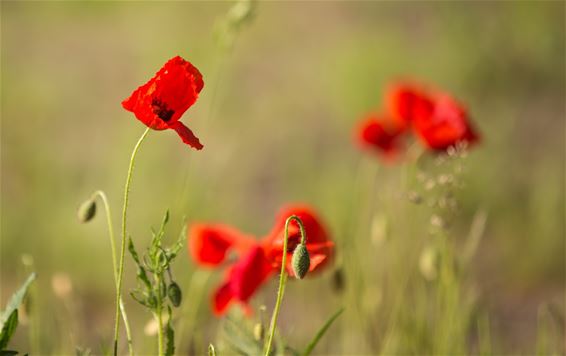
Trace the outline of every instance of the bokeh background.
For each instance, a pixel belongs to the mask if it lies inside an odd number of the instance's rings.
[[[109,242],[102,208],[94,222],[81,226],[76,219],[76,207],[95,190],[102,189],[109,195],[117,228],[127,165],[132,147],[145,127],[119,105],[133,89],[147,81],[166,60],[178,54],[188,59],[203,72],[205,87],[198,102],[182,118],[206,146],[199,153],[182,144],[174,132],[151,132],[139,154],[132,188],[129,230],[140,248],[150,239],[150,226],[157,226],[167,208],[173,213],[168,238],[173,242],[186,221],[222,221],[259,236],[268,231],[281,204],[305,201],[318,209],[338,245],[337,265],[343,271],[345,291],[333,289],[334,271],[288,286],[280,322],[282,333],[291,344],[304,345],[328,317],[342,305],[346,311],[316,350],[320,353],[364,354],[386,351],[393,353],[434,353],[430,340],[434,340],[435,313],[419,319],[418,305],[425,305],[435,282],[425,280],[419,273],[418,258],[427,240],[428,212],[404,198],[408,162],[383,165],[377,157],[358,150],[353,141],[353,128],[366,112],[379,109],[385,85],[399,78],[412,78],[447,90],[466,104],[484,140],[472,149],[465,163],[464,186],[457,195],[461,208],[449,233],[456,247],[464,243],[476,213],[487,215],[484,233],[461,286],[462,300],[473,299],[472,324],[482,319],[488,327],[494,350],[501,353],[534,353],[542,319],[549,314],[544,333],[555,352],[564,352],[565,247],[565,34],[565,2],[284,2],[258,3],[253,20],[237,32],[232,48],[221,47],[213,34],[233,2],[32,2],[2,1],[1,8],[1,305],[33,269],[39,276],[29,305],[37,320],[20,328],[13,343],[16,349],[44,354],[71,353],[77,345],[101,353],[110,346],[113,324],[113,284]],[[179,352],[202,354],[207,344],[217,338],[219,323],[210,312],[208,296],[223,273],[198,271],[186,253],[181,255],[173,271],[185,291],[184,306],[179,312]],[[142,329],[151,316],[128,299],[137,347],[154,344]],[[253,299],[253,306],[274,305],[276,281],[272,281]],[[52,286],[62,279],[73,283],[70,293],[58,297]],[[465,342],[465,352],[477,352],[477,337],[472,330]],[[126,270],[126,290],[136,285],[131,263]],[[375,238],[376,218],[383,230],[386,238]],[[392,327],[391,310],[399,309],[399,323]]]

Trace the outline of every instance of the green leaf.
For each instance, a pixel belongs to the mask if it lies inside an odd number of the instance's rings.
[[[32,281],[36,278],[36,274],[32,273],[27,279],[17,292],[13,294],[6,308],[0,317],[0,328],[3,329],[4,325],[11,316],[13,311],[17,309],[21,304],[27,292],[27,290]]]
[[[13,356],[18,354],[18,351],[10,350],[0,350],[0,356]]]
[[[186,234],[182,233],[179,237],[179,238],[176,242],[168,251],[168,257],[169,261],[171,261],[175,258],[182,247]],[[184,232],[185,230],[186,229],[181,230]]]
[[[152,241],[152,247],[158,248],[157,247],[159,246],[163,236],[165,232],[165,228],[169,220],[169,211],[167,210],[161,224],[159,231],[154,237]]]
[[[140,265],[137,270],[137,276],[138,280],[142,282],[146,287],[147,289],[151,289],[151,283],[144,268]]]
[[[317,332],[315,336],[308,345],[303,353],[304,356],[306,356],[310,355],[313,350],[322,337],[335,320],[339,317],[344,310],[344,308],[340,308],[335,314],[331,316],[318,332]]]
[[[149,305],[147,301],[147,298],[138,296],[141,292],[140,292],[137,290],[133,291],[130,291],[130,295],[135,301],[144,306],[150,308],[152,308],[153,307]]]
[[[139,266],[140,264],[140,262],[138,254],[134,246],[133,241],[130,236],[128,240],[128,249],[134,260]]]
[[[10,315],[8,319],[4,324],[1,331],[0,336],[0,350],[4,350],[6,347],[17,327],[18,323],[18,311],[16,308]]]
[[[174,332],[172,324],[172,311],[170,306],[168,306],[168,321],[166,325],[166,331],[165,329],[167,341],[165,353],[166,356],[170,356],[174,355],[175,350],[174,339]]]

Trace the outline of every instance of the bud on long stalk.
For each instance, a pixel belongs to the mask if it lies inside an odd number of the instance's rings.
[[[307,249],[305,245],[301,243],[295,249],[292,258],[292,265],[293,271],[297,279],[303,279],[306,275],[309,270],[310,264],[310,257]]]
[[[269,356],[270,354],[276,327],[278,317],[284,292],[285,284],[287,277],[286,267],[287,249],[289,234],[289,224],[294,220],[299,227],[301,235],[301,239],[300,243],[295,250],[293,254],[292,263],[293,270],[298,279],[302,279],[306,274],[310,266],[310,260],[306,246],[306,232],[303,223],[299,217],[295,215],[293,215],[286,219],[282,254],[281,271],[276,302],[271,321],[270,330],[264,352],[265,356]]]
[[[88,222],[94,218],[96,214],[96,204],[95,200],[91,198],[91,199],[88,200],[82,203],[78,210],[77,215],[79,222],[84,223]]]

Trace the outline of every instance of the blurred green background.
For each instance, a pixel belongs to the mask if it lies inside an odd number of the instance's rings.
[[[492,336],[501,353],[534,353],[539,307],[547,302],[563,316],[565,292],[565,40],[564,2],[259,2],[254,20],[239,32],[231,51],[219,47],[214,37],[215,25],[233,4],[228,2],[1,2],[1,302],[3,306],[31,268],[39,273],[31,309],[39,310],[40,353],[70,353],[77,344],[100,352],[110,345],[113,313],[113,283],[109,243],[103,212],[88,226],[76,222],[76,207],[97,188],[108,193],[118,228],[123,186],[131,149],[145,127],[119,105],[134,89],[149,79],[167,59],[179,54],[201,69],[205,83],[200,99],[182,118],[206,146],[201,152],[188,149],[172,131],[151,132],[139,154],[132,187],[129,230],[140,248],[150,238],[150,226],[157,226],[166,209],[171,209],[170,240],[175,239],[185,221],[222,221],[259,236],[267,232],[279,207],[287,202],[304,201],[318,208],[338,245],[338,262],[345,270],[347,292],[335,293],[331,287],[332,271],[306,282],[288,285],[280,326],[291,343],[304,344],[333,311],[346,305],[346,314],[317,351],[323,353],[372,353],[384,348],[371,343],[383,335],[380,310],[389,310],[397,280],[421,281],[416,260],[427,234],[427,215],[401,196],[406,188],[400,183],[406,164],[383,165],[354,146],[351,131],[366,112],[380,108],[384,87],[398,78],[414,78],[451,92],[466,104],[484,140],[470,152],[459,197],[462,208],[450,235],[465,236],[476,210],[487,212],[487,227],[464,284],[471,288],[477,308],[489,314]],[[183,253],[173,272],[186,291],[182,316],[193,320],[185,331],[180,351],[202,353],[206,344],[214,339],[217,323],[208,308],[208,296],[223,273],[199,274],[204,287],[196,287],[194,263]],[[153,342],[143,335],[143,326],[150,316],[128,299],[138,345]],[[384,216],[389,230],[386,243],[371,242],[369,225],[376,216]],[[72,297],[58,298],[52,290],[52,276],[66,274],[72,283]],[[276,284],[273,280],[253,301],[273,306]],[[28,325],[18,331],[14,347],[30,351]],[[127,267],[126,291],[135,285],[134,271]],[[22,255],[33,256],[33,267],[24,267]],[[200,288],[206,297],[198,307],[199,296],[189,294]],[[563,351],[564,329],[558,329],[559,344]],[[416,353],[429,351],[424,341]],[[410,313],[412,303],[400,303]]]

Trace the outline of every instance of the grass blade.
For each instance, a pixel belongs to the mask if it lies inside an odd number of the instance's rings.
[[[36,275],[35,273],[32,273],[25,282],[16,293],[13,294],[6,308],[0,317],[0,328],[2,328],[12,314],[12,312],[18,308],[22,302],[27,292],[27,290],[32,281],[35,279]]]
[[[12,313],[8,319],[4,324],[0,333],[0,350],[4,351],[17,327],[18,323],[18,311],[16,308]]]
[[[306,356],[310,355],[313,350],[316,346],[319,341],[328,329],[332,324],[341,314],[344,310],[344,308],[340,308],[335,314],[330,317],[318,332],[317,332],[315,336],[308,345],[303,353],[304,356]]]

